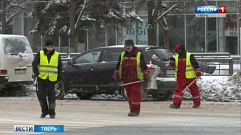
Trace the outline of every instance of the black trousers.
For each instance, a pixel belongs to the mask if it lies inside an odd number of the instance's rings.
[[[47,79],[48,80],[43,80],[39,78],[38,79],[38,88],[36,92],[37,92],[37,96],[42,110],[42,113],[45,114],[55,115],[55,107],[56,103],[55,100],[56,102],[55,91],[55,86],[56,82],[52,82]]]

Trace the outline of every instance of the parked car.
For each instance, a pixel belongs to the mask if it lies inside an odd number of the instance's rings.
[[[33,83],[32,72],[32,65],[31,65],[33,58],[33,53],[30,45],[26,37],[22,35],[14,35],[0,34],[0,90],[6,89],[5,90],[7,91],[4,92],[8,92],[10,87],[21,87],[26,84],[30,84]]]
[[[63,65],[63,69],[62,78],[59,82],[56,87],[56,97],[59,99],[63,98],[65,94],[70,93],[76,93],[80,99],[87,99],[91,98],[95,94],[110,94],[118,92],[125,98],[125,89],[122,87],[118,87],[117,83],[113,77],[113,73],[115,69],[120,53],[124,50],[124,45],[116,45],[114,46],[100,47],[86,51],[75,57]],[[166,76],[166,67],[169,63],[170,53],[167,49],[159,49],[158,47],[145,45],[136,45],[143,52],[146,64],[154,64],[161,68],[159,75],[156,79],[157,89],[147,89],[147,84],[143,82],[143,90],[145,93],[152,94],[156,98],[163,100],[170,98],[175,88],[175,81],[173,76],[171,77]]]

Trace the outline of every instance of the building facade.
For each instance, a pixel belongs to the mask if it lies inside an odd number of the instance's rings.
[[[240,4],[239,0],[205,0],[207,1],[199,0],[194,1],[192,0],[184,0],[184,2],[179,5],[177,9],[170,10],[165,17],[166,24],[156,23],[155,30],[156,34],[154,35],[156,40],[155,43],[156,46],[167,47],[164,45],[167,39],[168,45],[167,49],[168,47],[172,52],[176,44],[181,43],[185,44],[188,51],[193,52],[207,53],[208,52],[228,52],[233,55],[237,55],[240,54],[240,10]],[[101,38],[97,38],[99,40],[92,40],[96,38],[95,32],[90,32],[88,37],[91,39],[88,43],[93,45],[89,48],[101,46],[105,46],[117,44],[123,44],[125,39],[133,39],[135,42],[135,44],[148,44],[148,29],[150,29],[150,25],[148,25],[148,9],[147,4],[142,4],[140,5],[135,5],[135,12],[141,17],[143,21],[142,23],[130,22],[127,27],[107,25],[105,27],[101,33],[104,33]],[[195,8],[197,6],[226,6],[227,10],[226,17],[196,17]],[[168,0],[164,1],[162,5],[164,5],[168,7],[161,12],[165,13],[172,6],[180,2],[179,0]]]
[[[239,32],[240,24],[239,26],[240,21],[240,17],[239,13],[240,7],[237,5],[240,5],[239,0],[207,0],[207,2],[201,1],[197,3],[197,5],[190,4],[188,3],[184,3],[187,8],[183,14],[179,14],[171,13],[167,15],[167,21],[170,25],[170,28],[168,32],[169,40],[171,48],[173,48],[178,43],[184,43],[188,51],[193,52],[228,52],[231,54],[240,54],[240,36]],[[200,18],[195,16],[195,5],[206,6],[226,6],[227,12],[225,17],[206,17]],[[159,31],[160,37],[162,36],[162,31]]]
[[[178,7],[168,11],[172,6],[180,2],[179,0],[166,0],[162,2],[163,9],[162,13],[169,12],[164,16],[166,24],[160,23],[156,23],[154,27],[148,24],[149,14],[150,11],[147,3],[152,0],[146,0],[145,3],[138,4],[133,4],[133,2],[138,0],[122,0],[126,7],[134,5],[134,12],[141,18],[143,22],[129,22],[127,26],[123,26],[114,24],[107,24],[103,23],[103,29],[95,30],[97,29],[87,29],[78,34],[79,40],[79,52],[96,47],[120,44],[124,44],[124,40],[129,39],[133,39],[136,44],[149,44],[148,39],[148,29],[155,29],[154,40],[154,45],[168,48],[173,52],[176,44],[181,43],[185,44],[186,47],[189,52],[229,52],[230,54],[237,55],[241,54],[240,51],[240,0],[184,0]],[[27,36],[35,53],[43,47],[44,38],[39,35],[31,34],[30,30],[34,28],[35,24],[34,19],[26,17],[26,15],[19,13],[13,19],[11,24],[12,28],[12,34],[23,34]],[[213,17],[209,18],[205,17],[201,18],[196,16],[195,9],[196,5],[203,6],[226,6],[227,10],[226,17]],[[69,42],[68,35],[56,35],[55,42],[57,51],[68,53],[72,51],[69,48]],[[168,41],[168,47],[165,45]]]

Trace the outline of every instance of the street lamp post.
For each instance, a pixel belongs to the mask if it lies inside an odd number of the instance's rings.
[[[70,13],[69,11],[70,19],[70,34],[69,32],[70,36],[70,47],[77,52],[77,48],[76,43],[77,45],[76,41],[76,37],[75,22],[75,0],[70,0]],[[70,50],[69,53],[71,52]]]
[[[6,9],[5,11],[6,5],[6,0],[1,0],[1,9],[0,7],[1,11],[0,9],[1,13],[0,11],[1,15],[1,20],[0,20],[2,24],[1,25],[2,30],[1,31],[2,34],[5,34],[6,24]]]

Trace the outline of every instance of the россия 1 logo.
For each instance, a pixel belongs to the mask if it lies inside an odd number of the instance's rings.
[[[227,10],[226,6],[196,6],[195,11],[196,13],[196,17],[226,17]]]

